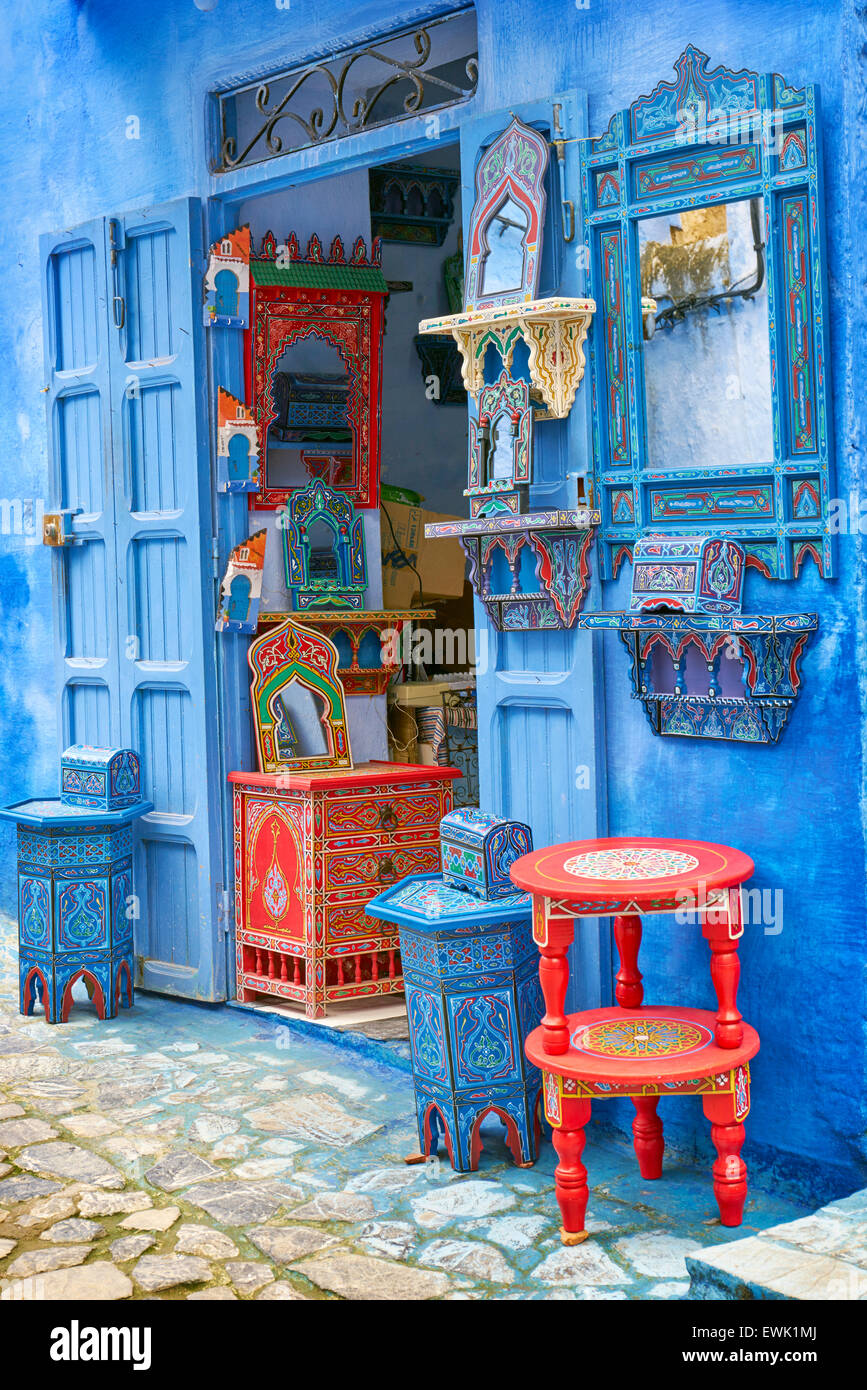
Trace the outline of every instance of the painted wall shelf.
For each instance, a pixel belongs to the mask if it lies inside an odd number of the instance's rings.
[[[307,611],[304,615],[304,623],[322,632],[337,648],[340,658],[337,673],[347,695],[383,695],[401,669],[406,642],[399,639],[407,623],[436,619],[435,609],[416,609],[411,610],[373,610],[362,612]],[[292,615],[284,612],[269,612],[259,614],[258,629],[260,634],[283,623]],[[385,633],[396,634],[392,640],[385,640]]]
[[[420,361],[422,377],[427,389],[432,377],[436,379],[434,394],[428,394],[426,389],[427,399],[438,405],[460,404],[466,406],[467,392],[463,384],[461,358],[454,340],[450,334],[428,336],[416,335],[413,340]]]
[[[510,368],[516,344],[522,340],[528,348],[531,386],[553,418],[565,418],[569,413],[585,369],[584,345],[596,306],[593,299],[549,298],[518,304],[490,307],[422,321],[418,328],[421,335],[452,333],[461,355],[463,382],[468,392],[476,399],[484,385],[484,361],[488,346],[495,346],[505,369]]]
[[[573,628],[586,592],[589,573],[588,550],[601,514],[586,508],[431,523],[425,527],[426,538],[459,538],[470,563],[469,581],[497,631]],[[507,592],[498,591],[504,563],[511,584]]]
[[[373,235],[387,241],[434,247],[442,246],[454,217],[454,195],[460,183],[460,176],[452,170],[432,168],[410,163],[392,165],[379,169],[370,169],[370,188],[371,222]]]
[[[654,734],[761,743],[777,742],[800,691],[800,660],[812,633],[818,629],[818,615],[810,613],[771,615],[597,612],[580,615],[577,625],[584,629],[617,631],[630,654],[634,698],[641,699]],[[725,657],[741,660],[744,695],[722,694],[720,664]],[[691,693],[687,687],[687,657],[696,648],[708,671],[707,692]],[[673,690],[657,690],[653,650],[659,646],[671,659],[674,675]]]

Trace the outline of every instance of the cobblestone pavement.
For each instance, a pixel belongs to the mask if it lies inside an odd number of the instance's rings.
[[[805,1214],[796,1205],[753,1189],[740,1232],[719,1227],[707,1171],[668,1165],[661,1183],[643,1184],[630,1148],[590,1135],[585,1155],[592,1183],[588,1242],[568,1250],[559,1244],[551,1144],[531,1171],[515,1168],[494,1125],[477,1174],[456,1176],[447,1163],[407,1167],[403,1156],[417,1149],[409,1074],[316,1035],[313,1039],[269,1018],[229,1008],[206,1008],[138,994],[134,1010],[100,1023],[85,996],[64,1026],[18,1015],[14,924],[0,918],[0,1299],[190,1299],[683,1298],[689,1291],[685,1255]]]

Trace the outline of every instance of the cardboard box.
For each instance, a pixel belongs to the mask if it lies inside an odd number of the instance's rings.
[[[407,608],[419,603],[420,583],[424,603],[433,598],[453,598],[463,594],[467,560],[460,541],[448,539],[425,540],[425,524],[452,520],[456,518],[427,511],[420,507],[389,501],[382,508],[381,533],[383,583],[383,607],[387,609]]]

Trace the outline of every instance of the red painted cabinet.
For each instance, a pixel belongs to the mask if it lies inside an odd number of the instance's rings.
[[[440,870],[439,822],[452,808],[452,780],[460,775],[455,769],[381,762],[366,764],[348,772],[293,774],[229,773],[233,785],[237,998],[249,1002],[264,994],[303,1004],[307,1017],[320,1017],[337,1001],[404,992],[396,929],[367,917],[364,909],[371,898],[403,876]]]

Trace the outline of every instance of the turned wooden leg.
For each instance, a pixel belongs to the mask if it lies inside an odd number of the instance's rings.
[[[614,925],[614,933],[620,961],[620,966],[616,978],[615,996],[619,1006],[625,1008],[637,1008],[641,1006],[643,999],[642,975],[638,968],[638,957],[642,936],[642,926],[640,917],[636,915],[623,915],[615,918]]]
[[[664,1147],[663,1128],[662,1122],[657,1113],[659,1096],[632,1097],[636,1115],[632,1126],[634,1141],[634,1146],[642,1178],[649,1180],[661,1178]]]
[[[583,1128],[591,1116],[591,1101],[584,1099],[572,1101],[564,1105],[563,1127],[554,1129],[552,1135],[553,1143],[559,1159],[555,1172],[555,1191],[562,1218],[561,1240],[564,1245],[576,1245],[588,1237],[584,1225],[588,1198],[587,1171],[581,1160],[586,1138]]]
[[[737,990],[740,972],[740,965],[737,953],[737,942],[729,939],[724,927],[719,933],[715,933],[709,940],[711,952],[711,976],[717,998],[718,1007],[715,1031],[715,1039],[718,1046],[727,1049],[738,1047],[743,1039],[743,1029],[742,1018],[736,1003]]]
[[[721,1224],[735,1228],[741,1224],[747,1192],[747,1167],[739,1155],[746,1135],[743,1123],[735,1119],[732,1098],[728,1096],[705,1096],[703,1100],[705,1115],[711,1122],[711,1136],[717,1155],[713,1166],[714,1192],[719,1209]]]
[[[548,923],[548,943],[540,948],[539,979],[545,1003],[545,1014],[542,1020],[543,1044],[545,1051],[551,1054],[561,1054],[567,1051],[569,1044],[569,1033],[564,1008],[569,978],[568,951],[574,936],[574,925],[572,921],[564,923]]]

